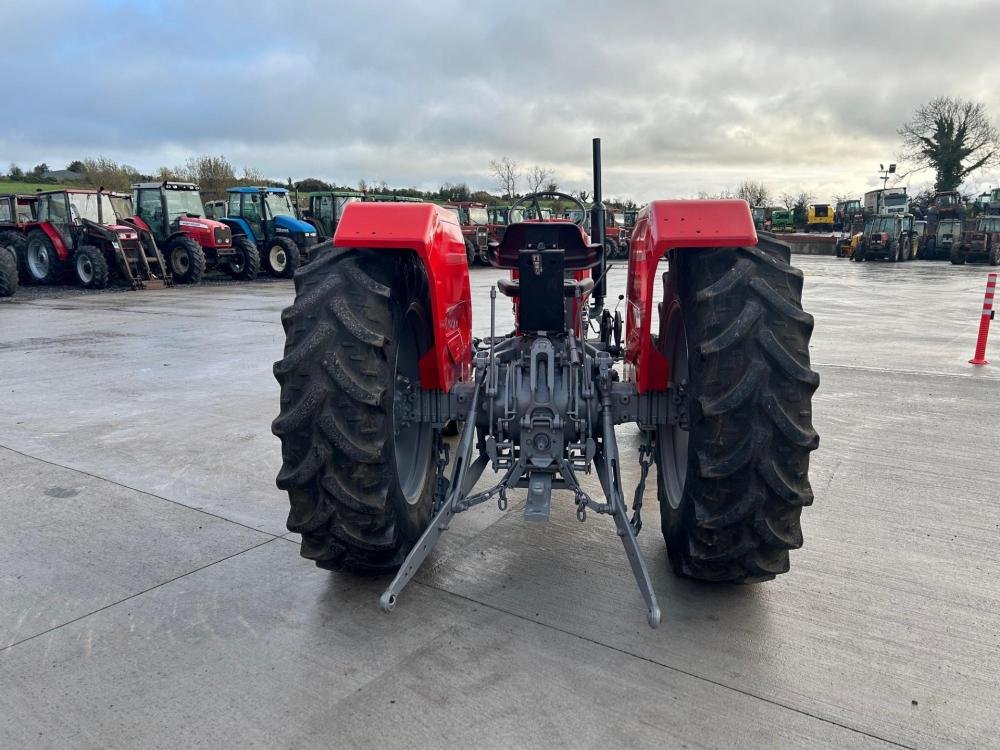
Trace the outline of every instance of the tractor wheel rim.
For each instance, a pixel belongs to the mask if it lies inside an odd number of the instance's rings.
[[[77,274],[82,283],[89,283],[93,280],[94,274],[94,270],[92,262],[87,256],[82,256],[77,259],[76,266]]]
[[[41,279],[46,277],[49,271],[50,261],[47,250],[44,246],[39,246],[35,245],[28,254],[28,264],[33,276],[37,279]]]
[[[171,265],[174,273],[178,275],[185,275],[190,267],[190,260],[188,257],[187,252],[180,250],[171,253]]]
[[[420,332],[425,324],[416,307],[411,307],[405,316],[396,353],[395,384],[395,394],[393,414],[394,454],[397,475],[401,492],[406,502],[411,505],[419,502],[430,463],[432,431],[431,426],[425,422],[402,423],[398,417],[396,405],[400,404],[405,387],[419,388]]]
[[[269,252],[269,260],[271,268],[279,272],[283,271],[287,264],[287,258],[283,248],[279,245],[273,245]]]
[[[237,273],[241,273],[245,266],[245,255],[241,252],[237,252],[233,258],[230,264],[232,270]]]
[[[666,495],[671,508],[676,509],[680,506],[683,495],[688,467],[689,431],[681,429],[680,424],[673,424],[665,430],[660,449]],[[688,380],[686,385],[690,390],[689,373],[688,346],[682,312],[678,306],[671,312],[666,335],[671,348],[668,357],[671,374],[671,383],[676,385]]]

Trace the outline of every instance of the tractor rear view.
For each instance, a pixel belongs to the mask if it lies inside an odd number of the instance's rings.
[[[656,477],[660,524],[674,573],[701,580],[749,583],[767,580],[789,569],[789,551],[802,546],[800,511],[814,500],[808,477],[809,453],[818,446],[810,401],[819,381],[808,360],[813,318],[801,309],[802,273],[789,265],[789,247],[755,230],[746,201],[654,201],[639,213],[631,240],[626,320],[604,308],[605,276],[599,142],[595,138],[594,243],[578,223],[564,220],[515,222],[487,251],[490,264],[511,273],[490,291],[492,311],[499,293],[516,307],[516,329],[496,336],[494,314],[488,339],[472,339],[469,277],[463,233],[444,209],[430,204],[347,206],[331,248],[296,276],[296,302],[281,315],[287,338],[283,357],[273,368],[281,388],[280,411],[272,430],[281,439],[283,464],[276,481],[290,499],[288,528],[302,535],[301,554],[323,568],[397,573],[379,601],[389,611],[456,513],[490,501],[506,512],[514,490],[526,490],[522,518],[541,524],[566,507],[553,507],[553,492],[568,497],[569,510],[582,523],[593,515],[610,515],[654,628],[660,622],[660,608],[636,536],[641,530],[645,483],[651,470]],[[634,423],[641,435],[638,453],[621,455],[614,427]],[[561,193],[538,193],[514,204],[541,215],[540,199],[580,202]],[[622,471],[627,462],[638,477],[630,512]],[[444,443],[441,429],[453,419],[463,425],[456,445]],[[668,259],[661,302],[653,309],[659,262]],[[495,476],[483,490],[477,482],[488,467]],[[600,492],[581,480],[595,471]]]

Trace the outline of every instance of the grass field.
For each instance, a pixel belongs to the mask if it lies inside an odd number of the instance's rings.
[[[33,193],[39,190],[53,190],[68,186],[55,183],[40,183],[0,180],[0,194],[15,193]]]

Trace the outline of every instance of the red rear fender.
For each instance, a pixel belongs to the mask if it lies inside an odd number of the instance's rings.
[[[38,223],[38,227],[48,236],[52,243],[56,252],[58,259],[62,262],[68,262],[70,254],[62,236],[51,223],[46,221]]]
[[[741,200],[665,200],[652,202],[638,215],[629,250],[627,325],[625,364],[626,379],[635,383],[639,392],[666,390],[670,365],[654,344],[651,337],[654,284],[660,259],[671,250],[694,251],[703,248],[757,245],[757,236],[748,202]],[[665,300],[665,310],[671,301]]]
[[[408,250],[415,252],[420,259],[428,280],[434,343],[420,361],[421,386],[426,389],[449,390],[455,382],[471,377],[472,352],[471,335],[471,300],[466,249],[462,231],[454,214],[436,205],[427,203],[396,203],[356,202],[348,204],[338,225],[333,241],[335,246],[371,248],[390,252]]]

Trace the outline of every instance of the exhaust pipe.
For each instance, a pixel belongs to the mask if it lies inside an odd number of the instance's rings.
[[[607,261],[604,248],[605,244],[605,209],[602,199],[601,154],[601,143],[600,138],[593,138],[593,175],[594,179],[593,200],[591,212],[591,242],[596,237],[601,247],[599,264],[593,272],[592,276],[596,274],[594,291],[592,295],[593,305],[590,318],[598,318],[603,308],[607,283],[606,277]]]

